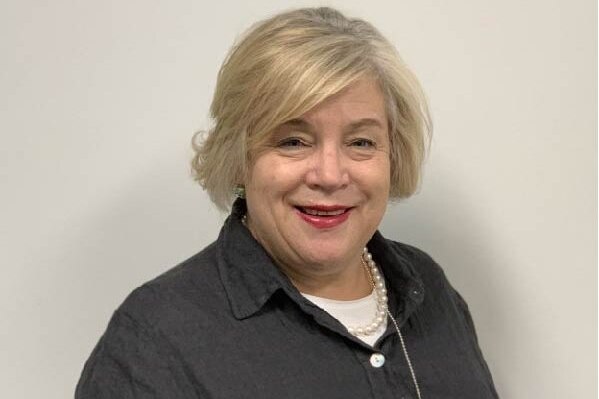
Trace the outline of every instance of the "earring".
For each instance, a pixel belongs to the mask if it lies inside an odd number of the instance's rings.
[[[242,185],[237,185],[234,189],[233,191],[235,196],[238,198],[240,198],[244,199],[245,197],[245,187]]]

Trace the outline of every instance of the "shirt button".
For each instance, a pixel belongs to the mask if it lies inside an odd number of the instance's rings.
[[[373,353],[370,358],[370,362],[373,367],[378,368],[384,365],[385,361],[385,357],[383,354],[379,353]]]

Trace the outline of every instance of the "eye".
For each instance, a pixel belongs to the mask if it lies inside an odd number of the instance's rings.
[[[350,144],[353,146],[359,147],[362,148],[368,148],[375,147],[375,142],[369,139],[368,139],[360,138],[362,139],[357,139],[352,141]]]
[[[307,144],[299,138],[295,137],[291,137],[283,140],[278,143],[279,147],[292,149],[296,148],[300,148],[308,145]]]

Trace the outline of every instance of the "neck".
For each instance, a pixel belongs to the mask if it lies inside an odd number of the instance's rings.
[[[373,291],[366,271],[360,261],[351,266],[337,272],[331,274],[330,270],[308,272],[306,269],[290,268],[281,266],[282,270],[290,279],[293,284],[300,292],[311,295],[336,300],[353,300],[362,298],[367,296]]]

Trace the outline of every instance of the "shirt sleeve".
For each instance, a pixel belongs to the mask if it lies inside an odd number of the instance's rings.
[[[198,396],[193,394],[193,389],[183,372],[172,366],[176,360],[170,350],[166,341],[161,339],[148,328],[135,321],[132,317],[121,311],[116,311],[113,316],[105,333],[97,344],[85,365],[75,393],[75,399],[88,399],[171,398],[189,398]]]

